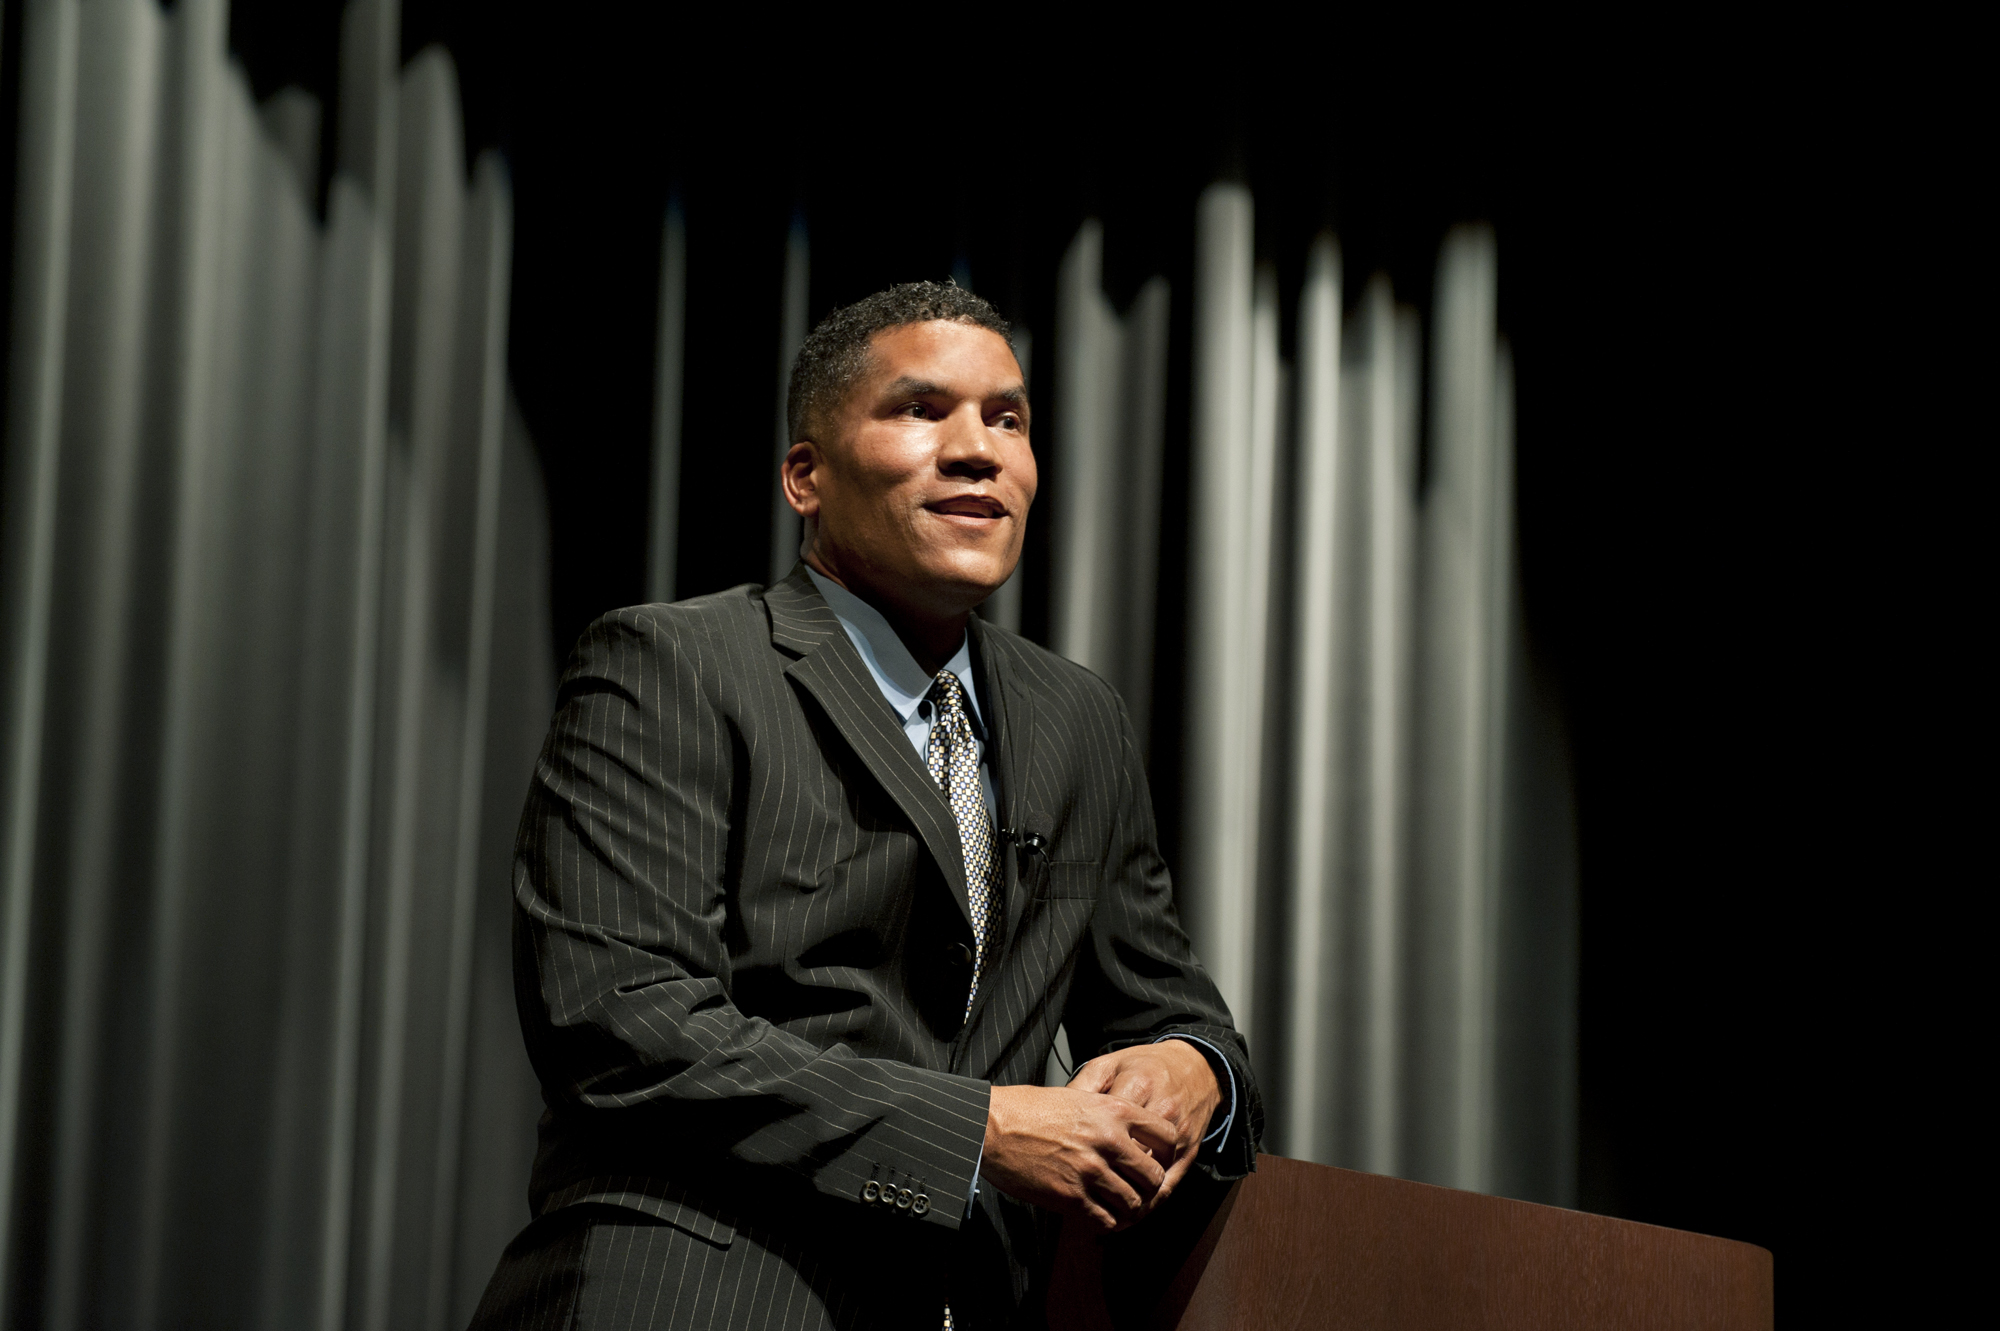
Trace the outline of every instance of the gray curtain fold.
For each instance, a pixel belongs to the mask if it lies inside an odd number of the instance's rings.
[[[1156,546],[1161,517],[1145,434],[1167,391],[1120,350],[1169,300],[1149,287],[1122,317],[1101,292],[1106,232],[1094,219],[1081,226],[1058,274],[1051,595],[1052,646],[1102,674],[1144,716],[1156,661],[1148,617],[1163,595],[1188,597],[1180,901],[1197,946],[1246,1030],[1271,1096],[1271,1147],[1304,1158],[1548,1202],[1574,1204],[1576,897],[1573,813],[1562,724],[1521,629],[1514,531],[1512,376],[1496,318],[1497,249],[1489,228],[1459,227],[1442,243],[1426,348],[1421,320],[1377,274],[1344,309],[1338,244],[1327,234],[1311,243],[1294,303],[1257,249],[1251,191],[1225,182],[1201,196],[1195,221],[1188,582],[1156,589],[1152,564],[1125,553]],[[1280,357],[1280,304],[1297,310],[1296,362]]]
[[[538,1092],[514,1027],[508,940],[512,828],[552,698],[546,502],[504,374],[513,209],[504,167],[489,154],[467,171],[455,72],[437,49],[398,69],[395,5],[362,0],[345,16],[338,162],[321,219],[313,207],[317,105],[293,89],[260,108],[224,50],[221,0],[48,0],[25,12],[12,384],[7,439],[6,895],[0,965],[0,1154],[7,1161],[4,1308],[11,1325],[440,1328],[464,1322],[506,1239],[522,1225]]]

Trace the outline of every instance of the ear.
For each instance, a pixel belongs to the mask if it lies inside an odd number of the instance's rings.
[[[781,463],[781,484],[788,503],[807,521],[815,520],[820,506],[817,484],[823,459],[819,445],[809,440],[802,440],[793,444]]]

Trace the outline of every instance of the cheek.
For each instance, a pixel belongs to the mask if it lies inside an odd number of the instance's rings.
[[[1020,449],[1020,459],[1009,468],[1015,475],[1017,484],[1026,500],[1032,502],[1038,491],[1039,477],[1037,463],[1033,451],[1023,444]]]
[[[883,450],[876,456],[869,458],[866,465],[858,469],[854,478],[855,489],[865,494],[864,506],[873,514],[902,515],[905,520],[911,511],[921,506],[921,491],[929,470],[899,452]]]
[[[878,533],[889,534],[906,543],[922,540],[930,535],[923,523],[924,513],[919,495],[909,488],[900,487],[879,492],[870,507],[866,521]]]
[[[852,468],[822,489],[824,511],[838,527],[860,531],[880,531],[885,527],[903,525],[908,521],[901,514],[909,506],[899,493],[899,476],[879,468]]]

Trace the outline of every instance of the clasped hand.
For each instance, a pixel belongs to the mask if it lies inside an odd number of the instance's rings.
[[[1081,1066],[1067,1087],[997,1086],[992,1088],[981,1176],[1008,1194],[1059,1213],[1087,1215],[1108,1231],[1128,1227],[1170,1196],[1194,1160],[1220,1100],[1220,1088],[1206,1057],[1189,1041],[1168,1040],[1102,1055]]]

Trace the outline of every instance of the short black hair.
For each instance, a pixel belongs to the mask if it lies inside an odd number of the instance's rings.
[[[871,338],[879,332],[912,324],[933,321],[959,322],[985,328],[1010,341],[1011,326],[985,299],[953,282],[918,281],[899,284],[828,313],[805,339],[791,369],[787,399],[787,429],[790,442],[819,437],[867,366]]]

